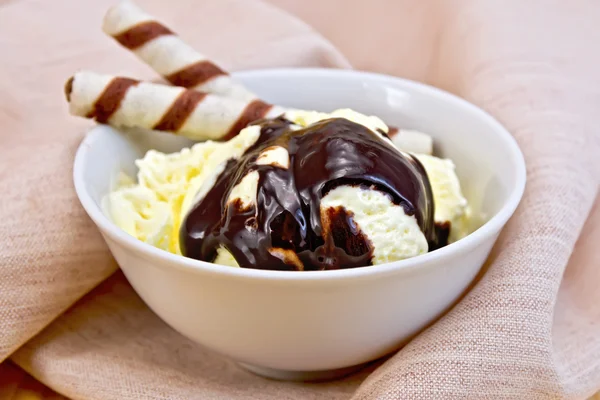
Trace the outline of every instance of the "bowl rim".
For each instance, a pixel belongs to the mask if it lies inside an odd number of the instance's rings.
[[[136,239],[121,229],[109,219],[87,191],[83,176],[85,161],[94,141],[103,133],[106,125],[96,125],[89,130],[76,151],[73,170],[74,187],[80,202],[87,213],[102,233],[148,260],[165,262],[169,268],[174,267],[192,272],[199,272],[252,280],[312,281],[338,280],[348,278],[378,277],[418,269],[427,265],[435,267],[443,263],[443,259],[465,253],[481,244],[501,230],[512,215],[520,202],[524,192],[526,180],[526,167],[523,155],[515,139],[495,118],[480,108],[453,94],[429,85],[407,79],[376,73],[352,70],[345,70],[321,68],[267,68],[244,71],[232,74],[239,78],[259,78],[263,75],[284,77],[297,76],[305,76],[327,78],[344,76],[352,79],[365,80],[386,84],[393,82],[408,89],[456,103],[483,118],[496,133],[502,137],[516,170],[516,182],[502,208],[479,228],[465,237],[438,250],[411,258],[375,266],[369,266],[346,269],[319,271],[281,271],[228,267],[173,254]]]

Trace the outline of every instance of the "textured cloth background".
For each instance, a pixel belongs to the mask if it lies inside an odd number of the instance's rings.
[[[150,70],[100,32],[100,21],[111,1],[42,0],[0,0],[0,184],[3,189],[0,211],[0,360],[8,358],[57,392],[74,399],[458,399],[580,399],[592,395],[600,386],[600,255],[594,251],[600,241],[600,203],[597,199],[600,176],[600,36],[600,6],[597,1],[520,0],[386,1],[327,1],[271,0],[289,14],[257,0],[138,1],[151,13],[159,16],[196,47],[231,70],[267,66],[313,66],[350,67],[380,71],[432,83],[460,95],[489,111],[514,134],[527,159],[528,183],[522,204],[502,235],[486,267],[486,273],[465,298],[441,320],[384,363],[339,381],[321,384],[278,383],[257,377],[173,332],[145,306],[118,272],[100,237],[77,202],[70,179],[74,151],[89,123],[68,116],[62,93],[63,81],[76,69],[89,68],[102,72],[154,77]],[[21,376],[12,364],[0,365],[0,395],[19,385],[5,376]],[[290,14],[296,14],[325,35],[334,46]]]

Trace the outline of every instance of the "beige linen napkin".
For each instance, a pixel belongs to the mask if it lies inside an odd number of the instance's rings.
[[[256,377],[172,331],[143,305],[119,272],[100,285],[30,341],[33,335],[116,269],[97,233],[76,202],[70,181],[72,154],[87,124],[68,117],[60,95],[63,79],[77,68],[152,76],[146,68],[102,36],[98,29],[107,1],[83,2],[73,0],[37,1],[15,0],[0,3],[0,26],[2,55],[0,89],[0,177],[4,191],[0,213],[0,237],[4,245],[0,253],[0,359],[11,355],[12,360],[58,392],[75,399],[413,399],[586,398],[600,387],[600,256],[594,250],[600,240],[600,203],[596,200],[600,174],[600,139],[597,112],[600,108],[600,10],[595,1],[460,0],[415,2],[410,0],[360,2],[275,0],[271,1],[302,17],[328,36],[356,66],[414,78],[446,88],[489,110],[516,136],[528,163],[528,184],[522,204],[504,232],[489,261],[485,275],[461,303],[387,362],[342,380],[321,384],[302,384],[271,381]],[[189,42],[229,67],[296,65],[349,66],[338,51],[299,21],[259,1],[154,1],[139,1],[146,9],[170,22]]]

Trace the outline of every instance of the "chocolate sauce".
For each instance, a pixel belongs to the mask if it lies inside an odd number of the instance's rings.
[[[230,160],[212,188],[192,209],[183,222],[181,229],[182,252],[185,256],[210,262],[215,260],[218,247],[224,247],[232,254],[241,267],[280,270],[319,270],[349,268],[370,265],[374,247],[353,219],[352,213],[342,207],[331,208],[321,213],[320,201],[328,192],[341,185],[351,185],[384,192],[397,205],[402,206],[406,214],[415,216],[420,228],[432,247],[438,247],[433,219],[434,207],[430,184],[423,166],[414,158],[395,149],[366,127],[341,118],[325,120],[299,130],[291,129],[289,120],[279,119],[255,121],[261,128],[260,138],[239,161]],[[249,172],[258,171],[257,205],[246,206],[240,201],[227,201],[231,191]],[[256,161],[261,151],[272,146],[280,146],[288,150],[290,159],[289,168],[273,165],[257,165]]]
[[[390,126],[386,135],[387,137],[391,139],[392,138],[399,133],[399,128],[397,127]]]
[[[451,228],[451,223],[449,220],[444,222],[436,222],[434,226],[435,231],[435,235],[436,241],[432,243],[429,243],[429,251],[435,250],[447,245],[448,244]]]

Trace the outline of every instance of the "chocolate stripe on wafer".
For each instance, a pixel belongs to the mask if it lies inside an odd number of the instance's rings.
[[[199,103],[203,100],[207,93],[204,93],[192,90],[187,90],[181,93],[181,94],[163,116],[159,122],[152,129],[174,132],[177,132],[183,125]]]
[[[403,151],[431,155],[433,152],[433,140],[431,136],[422,132],[413,130],[401,129],[390,126],[388,130],[388,137],[396,147]]]
[[[70,77],[72,78],[69,78],[65,85],[64,90],[67,100],[69,103],[71,100],[71,95],[73,88],[74,77]]]
[[[125,47],[131,50],[134,50],[138,48],[160,36],[174,34],[168,28],[156,21],[145,21],[147,22],[142,22],[134,26],[119,34],[113,36],[115,40]]]
[[[119,108],[122,101],[130,87],[137,85],[139,81],[129,78],[115,77],[109,84],[94,103],[93,108],[86,116],[88,118],[92,118],[101,123],[106,123],[109,119]]]
[[[399,132],[399,128],[391,126],[390,126],[388,130],[387,136],[390,138],[392,138]]]
[[[179,86],[187,88],[193,88],[202,85],[214,77],[222,75],[227,75],[227,73],[213,63],[207,60],[203,60],[188,66],[179,71],[176,72],[165,77],[169,82],[176,86]]]
[[[260,100],[255,100],[250,103],[246,107],[238,119],[230,129],[223,139],[228,140],[230,139],[239,133],[239,131],[245,127],[250,123],[259,119],[264,118],[273,106]]]

